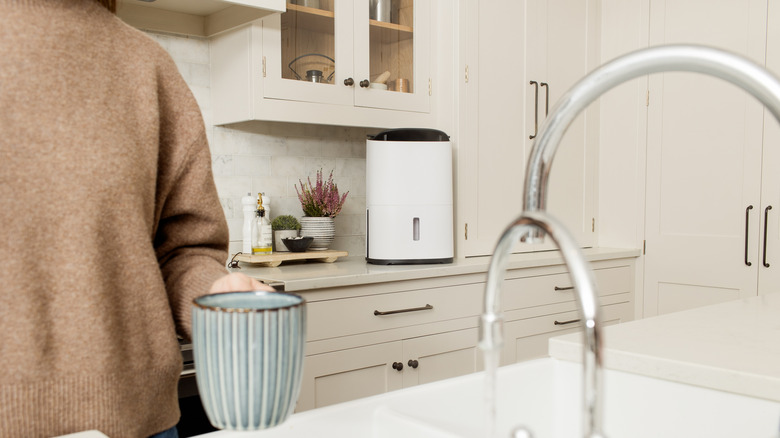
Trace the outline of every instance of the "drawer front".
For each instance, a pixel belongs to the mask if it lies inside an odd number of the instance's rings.
[[[502,310],[507,311],[516,309],[574,301],[575,296],[571,280],[568,273],[510,279],[506,280],[502,287]],[[632,270],[628,265],[619,267],[605,268],[594,270],[595,281],[598,295],[602,297],[632,291]]]
[[[377,295],[313,302],[308,304],[308,317],[307,340],[312,341],[375,331],[392,329],[472,316],[476,318],[482,311],[483,284],[467,284],[462,285]]]
[[[583,324],[579,321],[579,314],[577,310],[509,322],[505,324],[505,343],[502,352],[501,364],[504,365],[542,357],[548,357],[548,341],[552,337],[580,331]],[[632,320],[633,310],[631,302],[620,303],[602,306],[602,326],[606,326]]]

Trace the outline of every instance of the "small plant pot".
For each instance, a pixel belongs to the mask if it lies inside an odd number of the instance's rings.
[[[274,251],[281,252],[289,252],[288,248],[284,245],[282,239],[296,237],[298,236],[298,230],[273,230],[274,238]]]

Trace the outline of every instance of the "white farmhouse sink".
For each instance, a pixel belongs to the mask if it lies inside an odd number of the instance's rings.
[[[270,430],[257,432],[217,432],[207,435],[214,438],[344,437],[375,438],[419,437],[432,438],[473,437],[485,438],[484,373],[479,373],[295,414],[285,423]],[[617,371],[604,370],[604,431],[609,438],[676,438],[709,437],[776,438],[780,419],[780,403]],[[582,369],[580,364],[556,359],[547,358],[500,368],[498,372],[497,417],[497,437],[508,437],[514,426],[525,425],[533,432],[535,438],[581,438],[581,386]]]
[[[748,437],[775,438],[780,424],[780,403],[697,387],[616,371],[604,370],[604,431],[607,437],[666,437]],[[536,438],[553,437],[581,437],[581,400],[582,372],[580,364],[552,359],[544,359],[499,369],[496,437],[509,437],[512,429],[520,424],[526,426]],[[440,438],[469,437],[485,437],[486,432],[483,375],[474,375],[422,387],[413,394],[391,401],[376,408],[373,417],[373,438],[385,438],[404,436]]]

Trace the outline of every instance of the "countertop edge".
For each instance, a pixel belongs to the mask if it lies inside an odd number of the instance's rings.
[[[458,259],[449,264],[415,265],[373,265],[366,263],[364,257],[348,257],[332,263],[311,262],[285,265],[277,267],[259,267],[241,263],[241,269],[229,269],[234,272],[242,272],[267,284],[284,286],[284,290],[288,292],[305,291],[324,288],[350,286],[451,276],[487,273],[491,259],[490,255]],[[544,251],[531,253],[512,254],[507,265],[508,270],[558,265],[564,263],[558,251]],[[587,248],[582,251],[587,261],[591,262],[629,258],[637,258],[640,254],[640,250],[635,248]]]

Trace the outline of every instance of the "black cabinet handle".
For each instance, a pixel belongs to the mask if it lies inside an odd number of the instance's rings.
[[[580,322],[580,319],[576,319],[572,320],[564,321],[559,321],[555,320],[554,323],[554,325],[566,325],[575,323]]]
[[[745,236],[744,263],[748,266],[752,266],[752,262],[749,261],[749,253],[748,255],[749,247],[748,241],[749,237],[749,220],[750,210],[753,209],[753,205],[749,205],[746,209]]]
[[[556,291],[560,291],[573,290],[574,288],[573,286],[565,287],[561,287],[555,286],[554,289]]]
[[[414,369],[416,369],[417,368],[419,364],[417,360],[412,360],[410,359],[407,364],[410,367]]]
[[[425,306],[413,308],[402,309],[398,310],[384,311],[374,310],[374,316],[388,315],[402,313],[420,311],[425,310],[429,310],[433,309],[433,305],[427,304]]]
[[[538,132],[538,103],[539,85],[537,81],[530,81],[530,85],[535,85],[534,110],[534,135],[529,135],[529,139],[534,139]]]
[[[361,80],[359,84],[361,88],[368,88],[370,84],[369,80],[365,79],[363,80]]]
[[[404,366],[403,363],[399,362],[395,362],[392,364],[392,368],[398,371],[402,371]]]
[[[545,116],[549,115],[548,114],[549,106],[549,84],[543,82],[539,84],[541,87],[545,87]]]
[[[767,252],[767,247],[768,215],[768,211],[772,209],[772,205],[766,207],[765,211],[764,224],[764,228],[763,251],[763,266],[768,268],[771,265],[767,263],[766,250]]]
[[[350,77],[344,80],[344,85],[349,86],[353,86],[354,84],[354,79]]]

